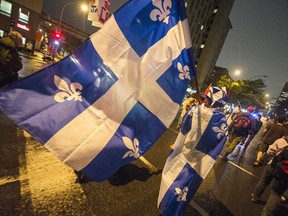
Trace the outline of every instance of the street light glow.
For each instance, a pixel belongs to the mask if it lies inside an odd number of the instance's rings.
[[[257,77],[267,78],[269,76],[265,75],[256,75],[249,78],[247,75],[248,74],[246,74],[242,71],[240,69],[236,69],[235,71],[235,75],[238,76],[242,75],[245,76],[246,80],[251,80]]]
[[[82,11],[86,12],[87,10],[88,12],[88,6],[86,4],[82,4],[81,7]]]
[[[244,75],[247,80],[248,80],[248,76],[243,72],[239,69],[238,68],[235,72],[236,77],[237,76]]]
[[[241,74],[241,70],[237,69],[235,72],[235,75],[239,76]]]

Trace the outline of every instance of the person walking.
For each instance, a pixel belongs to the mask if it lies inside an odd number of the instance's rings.
[[[18,74],[17,72],[22,69],[23,65],[22,66],[22,61],[17,48],[21,43],[22,45],[22,36],[19,32],[13,31],[9,34],[9,36],[1,38],[0,41],[0,87],[2,87],[14,81],[18,80]]]
[[[256,135],[260,130],[263,124],[263,122],[261,120],[262,115],[258,113],[256,116],[256,124],[255,131],[253,131],[253,134],[249,134],[246,140],[245,141],[244,146],[245,150],[249,145],[250,143]]]
[[[280,153],[279,155],[274,158],[271,164],[271,172],[270,170],[272,181],[271,179],[272,183],[270,194],[268,199],[261,213],[261,216],[267,216],[278,215],[279,210],[283,204],[287,203],[288,199],[288,147],[286,146]],[[252,200],[253,202],[253,198],[252,196]]]
[[[229,138],[225,153],[222,157],[222,160],[228,161],[229,159],[226,157],[231,153],[232,153],[237,144],[244,141],[246,138],[248,134],[253,134],[256,129],[256,123],[254,118],[251,113],[256,109],[252,106],[247,107],[247,112],[242,112],[238,114],[233,118],[231,123],[228,128],[228,134]]]
[[[32,45],[31,41],[28,41],[26,44],[26,49],[28,57],[29,59],[32,54],[33,52],[33,43]]]
[[[272,145],[270,145],[267,151],[267,155],[270,155],[270,160],[264,170],[264,172],[261,178],[257,184],[252,194],[251,193],[252,199],[251,197],[252,202],[258,203],[260,201],[261,197],[264,192],[266,188],[271,182],[274,179],[275,175],[274,171],[276,163],[274,162],[278,159],[274,159],[274,158],[279,156],[282,151],[286,148],[288,148],[288,136],[285,137],[281,138],[280,138],[275,141]]]
[[[256,156],[256,161],[254,162],[254,166],[259,166],[263,157],[264,153],[268,150],[269,145],[273,144],[273,142],[277,139],[287,135],[287,131],[285,127],[283,126],[283,122],[287,121],[285,116],[280,116],[279,118],[278,116],[277,122],[271,123],[273,124],[268,125],[266,129],[267,131],[264,136],[262,141],[260,142],[259,149]]]
[[[190,95],[187,99],[182,102],[182,111],[178,121],[177,126],[176,128],[179,129],[181,125],[183,118],[187,111],[193,106],[197,105],[197,103],[196,94],[192,95]]]

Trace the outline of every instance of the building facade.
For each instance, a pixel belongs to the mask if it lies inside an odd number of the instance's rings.
[[[280,95],[276,101],[271,108],[271,113],[268,114],[272,115],[270,116],[274,118],[278,116],[284,115],[288,115],[288,83],[287,81],[283,88],[280,94]]]
[[[0,0],[0,37],[7,36],[10,31],[17,31],[21,33],[23,37],[23,44],[26,44],[27,41],[31,41],[34,45],[36,39],[36,35],[38,27],[41,21],[42,0]]]
[[[187,1],[187,15],[188,15],[190,31],[192,39],[192,45],[194,53],[194,57],[197,71],[199,84],[205,88],[204,82],[207,77],[211,76],[214,71],[215,65],[228,33],[232,26],[229,19],[229,15],[234,3],[234,0],[196,0],[194,1]]]
[[[195,61],[197,68],[199,82],[202,86],[207,77],[211,76],[214,71],[214,67],[227,35],[229,31],[232,27],[229,19],[229,15],[235,0],[195,0],[192,1],[188,0],[186,5],[191,35]],[[0,0],[0,37],[6,36],[12,29],[21,33],[23,37],[23,44],[25,44],[28,40],[32,42],[36,50],[40,50],[41,44],[43,41],[49,45],[49,35],[55,30],[58,25],[59,21],[48,14],[42,13],[43,0]],[[72,50],[82,42],[86,38],[90,35],[64,23],[61,23],[61,28],[63,31],[66,44],[70,46],[75,45],[70,50]],[[11,28],[11,21],[13,18],[16,24]]]
[[[232,77],[229,75],[229,71],[225,68],[215,66],[213,71],[212,72],[205,80],[204,84],[205,86],[209,86],[210,84],[215,85],[217,85],[218,82],[222,76],[226,76],[232,81],[233,81]]]

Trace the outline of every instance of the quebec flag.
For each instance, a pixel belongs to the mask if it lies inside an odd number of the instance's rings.
[[[200,105],[201,106],[191,108],[188,114],[185,115],[182,123],[180,132],[175,142],[171,153],[167,160],[162,173],[162,177],[158,201],[158,207],[162,216],[179,216],[184,214],[184,210],[191,200],[200,186],[203,180],[207,175],[215,162],[223,147],[226,141],[227,122],[224,113],[218,109],[210,108]]]
[[[106,180],[124,165],[129,163],[143,155],[157,140],[171,124],[177,113],[188,85],[195,73],[189,30],[185,9],[184,0],[131,0],[109,18],[102,28],[82,44],[76,51],[59,62],[48,67],[24,79],[10,85],[0,92],[0,107],[11,119],[59,157],[63,162],[93,179],[100,182]]]

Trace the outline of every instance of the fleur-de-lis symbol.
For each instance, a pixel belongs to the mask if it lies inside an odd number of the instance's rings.
[[[183,67],[181,63],[179,61],[177,64],[178,71],[180,72],[179,74],[179,78],[182,80],[186,79],[185,78],[189,80],[191,80],[190,74],[190,70],[188,66],[186,65]]]
[[[217,133],[217,139],[219,139],[223,136],[224,136],[228,128],[227,125],[228,124],[222,123],[219,129],[219,127],[212,127],[213,131]]]
[[[128,149],[130,149],[129,151],[124,154],[123,159],[129,156],[130,157],[139,158],[140,154],[139,153],[139,142],[137,138],[134,138],[133,142],[133,144],[131,139],[127,137],[122,137],[122,139],[125,145]]]
[[[176,193],[180,196],[177,197],[177,200],[178,202],[183,201],[185,202],[186,201],[186,197],[188,192],[188,187],[185,186],[182,191],[180,188],[175,188]]]
[[[158,9],[153,9],[150,14],[150,18],[154,21],[158,21],[157,20],[162,22],[162,21],[168,24],[169,20],[170,10],[172,7],[172,1],[170,0],[155,0],[151,3]]]
[[[55,75],[54,78],[54,82],[57,88],[62,91],[57,93],[54,97],[55,100],[60,103],[65,101],[66,100],[70,101],[73,100],[77,100],[81,102],[82,102],[81,92],[82,88],[82,85],[77,82],[71,83],[70,86],[70,88],[66,81],[62,79],[59,76]]]

